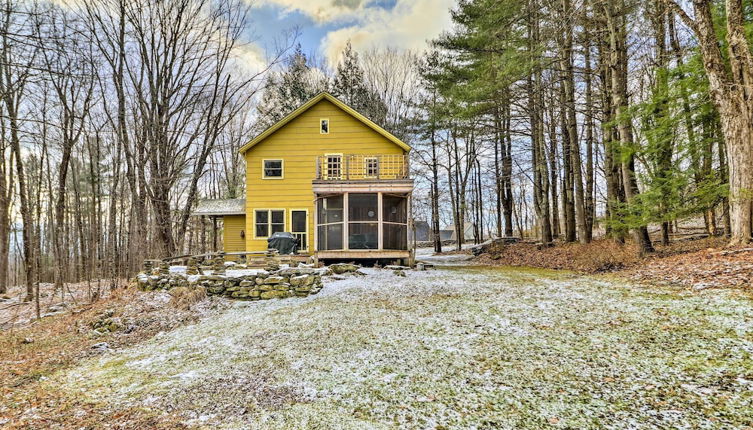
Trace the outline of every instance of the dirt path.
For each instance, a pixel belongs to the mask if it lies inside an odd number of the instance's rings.
[[[406,428],[740,428],[753,425],[753,302],[732,291],[690,293],[667,289],[650,289],[554,272],[503,268],[453,267],[396,276],[390,271],[367,269],[369,276],[329,282],[320,295],[303,299],[239,304],[215,317],[169,332],[135,348],[113,352],[50,379],[49,384],[60,384],[69,392],[95,398],[115,408],[142,406],[183,419],[187,424],[212,428],[324,428],[333,429]]]

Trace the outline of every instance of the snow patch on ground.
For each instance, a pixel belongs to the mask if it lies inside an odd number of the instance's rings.
[[[327,282],[319,296],[236,304],[231,309],[199,323],[174,330],[137,347],[92,360],[49,381],[118,407],[143,406],[183,416],[187,423],[222,428],[518,428],[537,429],[555,424],[564,428],[738,428],[753,422],[752,350],[753,342],[753,302],[728,292],[684,293],[667,289],[653,289],[547,271],[524,269],[453,267],[395,276],[391,271],[365,268],[367,276]]]

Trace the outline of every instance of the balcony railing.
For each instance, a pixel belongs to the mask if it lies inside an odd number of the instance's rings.
[[[342,155],[332,154],[317,157],[316,180],[337,181],[397,180],[410,178],[408,155],[364,155],[348,154]]]

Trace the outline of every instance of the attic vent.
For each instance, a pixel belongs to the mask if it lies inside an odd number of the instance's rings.
[[[321,119],[320,122],[320,133],[323,134],[329,134],[329,119]]]

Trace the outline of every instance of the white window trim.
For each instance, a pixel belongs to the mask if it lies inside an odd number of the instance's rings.
[[[271,228],[272,223],[272,217],[271,212],[276,211],[283,211],[283,231],[287,231],[287,225],[286,208],[256,208],[252,210],[253,222],[253,238],[256,240],[267,240],[270,236],[256,236],[257,228],[256,213],[266,211],[268,215],[268,221],[266,225]],[[272,229],[268,227],[268,235],[271,230]]]
[[[324,176],[328,179],[342,179],[345,175],[345,158],[343,153],[324,153],[325,161],[324,166],[325,172]],[[335,178],[329,176],[328,159],[331,156],[340,156],[340,176]]]
[[[329,118],[320,118],[319,121],[319,128],[320,134],[325,135],[326,135],[330,134],[331,130],[331,123]],[[322,127],[322,122],[325,121],[327,122],[327,133],[323,132]]]
[[[364,172],[364,177],[367,178],[377,178],[379,175],[379,157],[375,156],[367,156],[363,158],[364,166],[363,165]],[[371,161],[375,161],[376,163],[376,174],[373,175],[369,174],[369,162]]]
[[[285,164],[284,159],[274,158],[276,159],[263,159],[261,162],[262,175],[262,179],[267,180],[280,180],[284,179],[285,173]],[[266,176],[266,174],[265,163],[268,161],[280,161],[281,163],[281,176],[279,177],[272,177]]]

